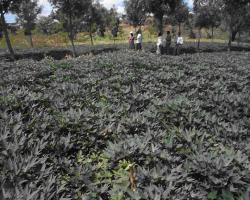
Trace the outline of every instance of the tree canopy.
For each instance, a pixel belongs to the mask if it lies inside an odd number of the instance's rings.
[[[144,0],[148,13],[153,13],[157,27],[158,32],[161,32],[163,27],[163,17],[166,13],[167,14],[173,13],[173,12],[177,6],[178,5],[180,4],[181,0]]]
[[[179,5],[177,5],[174,11],[174,19],[175,23],[177,23],[179,27],[179,32],[181,32],[181,24],[187,21],[188,19],[189,14],[189,10],[187,4],[186,4],[182,2],[180,2]]]
[[[29,36],[30,38],[30,43],[33,48],[32,36],[31,38],[32,32],[33,29],[34,31],[36,24],[37,16],[41,13],[42,9],[42,7],[40,6],[38,6],[38,0],[23,0],[18,8],[17,7],[16,14],[17,14],[19,23],[21,24],[24,29],[25,35]]]
[[[87,12],[89,8],[92,4],[92,0],[49,0],[52,4],[57,10],[57,15],[59,19],[59,20],[63,22],[63,28],[64,26],[66,32],[68,32],[68,36],[71,42],[73,49],[73,53],[75,57],[76,55],[76,51],[74,43],[74,41],[77,31],[78,33],[79,28],[81,25],[82,18],[81,17]]]
[[[125,8],[127,15],[127,19],[129,23],[130,24],[135,27],[143,25],[146,19],[146,7],[143,0],[124,0]]]
[[[129,21],[133,26],[137,26],[142,24],[145,20],[145,15],[148,14],[153,14],[158,32],[161,32],[163,27],[163,19],[164,15],[167,15],[174,12],[175,8],[183,1],[181,0],[125,0],[125,6],[127,14],[127,17]]]
[[[248,19],[250,18],[250,1],[248,0],[236,0],[238,1],[232,0],[195,0],[194,5],[195,10],[198,6],[206,5],[208,9],[215,8],[217,9],[217,11],[212,13],[211,16],[215,13],[223,13],[222,20],[223,23],[225,27],[228,32],[229,37],[228,46],[229,51],[231,47],[231,42],[235,40],[236,34],[242,31],[242,30],[246,30],[249,25]],[[214,21],[216,25],[216,18],[213,22],[214,24]]]
[[[82,18],[82,22],[84,30],[85,30],[90,33],[89,34],[91,39],[91,43],[93,46],[93,38],[92,33],[97,31],[97,28],[103,28],[105,22],[103,19],[105,12],[103,8],[99,3],[95,3],[95,4],[90,5],[88,9],[85,14],[84,14]],[[101,31],[103,31],[102,29]]]

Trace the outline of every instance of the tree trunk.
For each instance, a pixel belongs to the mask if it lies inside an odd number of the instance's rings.
[[[237,40],[238,48],[240,46],[241,38],[241,34],[242,33],[238,32],[238,42]]]
[[[237,31],[232,31],[232,35],[231,33],[232,37],[232,41],[235,41],[237,33],[239,32]]]
[[[15,60],[15,54],[13,49],[11,43],[8,32],[7,27],[5,20],[4,14],[5,13],[1,12],[1,19],[2,27],[6,42],[7,46],[8,47],[11,58],[11,59]]]
[[[228,47],[228,51],[231,51],[232,39],[232,32],[233,32],[231,27],[230,26],[229,35]]]
[[[90,34],[91,44],[93,47],[94,45],[93,40],[92,31],[90,31],[89,36]]]
[[[198,50],[200,50],[200,46],[201,34],[201,28],[199,28],[198,33],[199,34],[198,38],[198,42],[197,46]]]
[[[76,57],[77,56],[75,47],[74,42],[73,28],[72,21],[72,17],[70,13],[69,18],[70,28],[69,39],[70,39],[73,50],[73,56]]]
[[[91,24],[89,30],[89,34],[91,41],[91,45],[94,46],[92,32],[92,28]]]
[[[232,41],[231,37],[229,37],[228,47],[228,51],[231,51],[231,47]]]
[[[32,36],[31,32],[28,36],[29,41],[32,48],[34,47]]]
[[[69,37],[73,50],[73,56],[76,57],[77,56],[75,47],[74,42],[74,40],[72,36]]]
[[[212,43],[214,40],[214,27],[212,25]]]
[[[181,33],[181,23],[179,23],[178,26],[179,29],[178,32]]]
[[[157,25],[157,30],[158,32],[162,32],[163,30],[163,14],[158,14],[153,17],[155,17],[156,27]]]

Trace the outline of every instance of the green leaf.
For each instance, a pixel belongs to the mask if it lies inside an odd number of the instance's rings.
[[[217,192],[215,191],[213,192],[208,193],[208,199],[215,200],[213,199],[217,199]]]
[[[233,199],[233,194],[232,193],[227,191],[228,192],[223,192],[223,196],[222,194],[224,200],[233,200],[234,198]]]

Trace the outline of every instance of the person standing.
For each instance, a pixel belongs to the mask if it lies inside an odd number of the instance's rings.
[[[136,50],[141,50],[142,48],[142,37],[141,30],[138,30],[137,33],[136,47]]]
[[[183,42],[183,37],[182,37],[180,32],[179,31],[176,41],[175,55],[179,55],[180,54],[181,46],[182,46],[184,41]]]
[[[135,49],[134,38],[133,32],[130,32],[129,41],[129,49],[133,49],[134,50]]]
[[[172,40],[171,36],[170,31],[167,31],[166,41],[166,45],[165,48],[166,54],[170,55],[168,54],[170,54],[171,40]]]
[[[157,49],[156,53],[158,54],[162,54],[163,46],[163,41],[162,34],[160,31],[158,34],[157,45]]]

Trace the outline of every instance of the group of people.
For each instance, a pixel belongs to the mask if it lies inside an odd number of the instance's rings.
[[[135,38],[133,32],[130,32],[129,41],[129,49],[133,49],[140,50],[142,49],[142,35],[140,30],[138,30],[136,34],[136,46],[135,43]]]
[[[165,39],[162,33],[163,32],[159,32],[156,46],[157,46],[156,53],[158,54],[162,54],[165,52],[166,54],[170,54],[171,45],[172,41],[172,37],[170,31],[167,31],[167,33]],[[140,50],[142,49],[142,35],[140,29],[136,34],[136,44],[135,42],[135,38],[133,32],[130,32],[129,41],[129,49],[133,49]],[[174,55],[178,55],[180,54],[181,46],[182,46],[184,42],[183,37],[182,37],[180,32],[179,32],[177,37],[173,40],[175,41]]]

